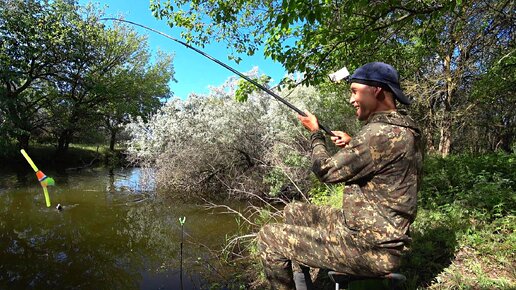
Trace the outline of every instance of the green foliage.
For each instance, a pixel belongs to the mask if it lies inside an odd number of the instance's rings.
[[[78,6],[75,1],[30,1],[14,0],[0,2],[0,33],[2,40],[0,47],[0,110],[2,122],[1,137],[7,140],[15,138],[21,147],[28,147],[30,137],[39,141],[52,139],[61,151],[65,151],[73,139],[88,138],[93,130],[103,131],[100,137],[105,141],[108,131],[112,138],[131,117],[149,115],[161,105],[160,98],[166,98],[169,93],[168,82],[173,79],[172,57],[163,54],[155,65],[149,65],[150,59],[146,39],[125,26],[117,25],[109,29],[99,19],[101,13],[92,4],[85,7]]]
[[[320,182],[313,177],[313,186],[309,192],[310,203],[311,202],[317,205],[329,205],[333,207],[338,208],[342,207],[344,185],[341,184],[335,185],[324,184]]]
[[[409,274],[408,289],[414,289],[418,285],[427,285],[434,284],[436,288],[452,288],[475,287],[486,288],[507,287],[512,284],[505,278],[490,274],[497,269],[511,267],[514,258],[513,254],[516,247],[515,201],[515,156],[500,153],[477,156],[473,155],[456,155],[445,158],[431,157],[425,160],[423,185],[420,194],[418,217],[412,227],[413,243],[413,250],[402,269]]]
[[[184,28],[182,35],[187,41],[202,46],[213,41],[226,43],[231,59],[240,60],[239,54],[253,55],[263,47],[263,55],[282,64],[289,73],[303,73],[302,83],[309,85],[328,83],[327,75],[345,65],[352,71],[365,63],[373,61],[383,61],[391,64],[398,69],[406,93],[414,99],[413,113],[424,127],[429,150],[438,151],[444,156],[467,150],[474,152],[490,152],[498,148],[509,152],[513,146],[516,123],[514,116],[514,70],[514,42],[514,19],[515,3],[500,0],[452,1],[447,0],[425,1],[274,1],[241,0],[230,2],[220,0],[198,1],[171,0],[161,1],[153,0],[150,7],[156,17],[168,20],[169,25]],[[482,105],[477,96],[497,105]],[[244,101],[247,91],[243,89],[238,99]]]
[[[411,228],[411,233],[413,240],[411,253],[406,258],[400,271],[404,273],[407,277],[407,282],[406,289],[416,289],[418,285],[428,286],[437,274],[450,265],[458,246],[457,237],[457,231],[462,232],[467,225],[467,220],[464,220],[464,216],[458,207],[439,210],[419,210],[417,219]]]
[[[274,196],[278,196],[281,192],[285,183],[289,180],[288,179],[281,168],[276,167],[271,170],[267,172],[263,179],[264,183],[269,186],[269,196],[274,197]]]
[[[307,159],[305,155],[301,154],[301,152],[290,151],[284,156],[284,160],[283,160],[285,165],[291,167],[302,167],[306,165],[308,165]]]
[[[310,84],[319,83],[326,79],[326,75],[330,70],[342,67],[342,60],[354,68],[368,58],[387,58],[400,60],[404,57],[398,48],[403,45],[409,46],[413,43],[405,38],[404,31],[418,31],[422,35],[421,40],[428,39],[435,42],[435,38],[425,37],[436,33],[423,20],[436,21],[443,13],[453,10],[455,3],[451,1],[393,2],[347,1],[340,3],[328,1],[272,1],[266,2],[250,0],[233,1],[231,5],[224,1],[196,1],[192,3],[183,0],[151,1],[151,9],[156,17],[168,19],[169,25],[186,28],[183,37],[188,41],[201,46],[212,41],[225,41],[234,52],[253,55],[261,45],[265,45],[264,55],[285,65],[289,72],[306,72],[309,76],[305,82]],[[382,50],[376,49],[380,44],[384,46]],[[422,44],[419,51],[424,51]],[[429,47],[428,41],[423,45]]]
[[[475,146],[484,150],[478,150],[482,152],[498,150],[502,150],[506,152],[514,152],[514,148],[512,148],[516,134],[516,114],[513,113],[516,109],[516,58],[514,46],[508,45],[492,56],[492,64],[485,73],[480,76],[478,81],[474,83],[472,90],[472,100],[478,104],[478,110],[474,111],[474,117],[471,123],[478,129],[465,131],[472,137],[458,139],[464,143],[463,147],[470,148]],[[469,142],[473,139],[476,142]]]
[[[306,156],[302,155],[301,152],[289,151],[282,156],[281,165],[274,167],[265,174],[263,178],[264,183],[269,186],[269,191],[268,195],[271,197],[276,197],[283,193],[288,192],[287,188],[292,185],[293,181],[289,177],[286,168],[294,169],[298,169],[304,172],[307,165],[307,160]]]
[[[10,156],[11,158],[16,155],[15,154],[19,153],[15,145],[14,147],[14,140],[8,137],[3,137],[5,138],[0,138],[0,159],[8,159]],[[1,135],[4,136],[8,136],[6,135]]]
[[[235,92],[235,100],[239,102],[246,102],[250,94],[259,90],[261,90],[259,88],[250,82],[244,79],[240,79],[237,86],[238,86]],[[271,78],[268,76],[263,75],[258,78],[254,79],[258,84],[265,86],[270,82]]]
[[[487,219],[491,220],[512,213],[516,207],[516,198],[514,193],[516,189],[516,158],[513,154],[498,153],[475,156],[466,154],[451,156],[447,158],[431,157],[425,160],[423,185],[420,194],[420,205],[424,208],[433,209],[452,203],[462,206],[464,210],[472,209],[485,212]]]
[[[413,239],[412,250],[405,260],[401,270],[407,276],[408,280],[405,289],[415,289],[426,285],[431,289],[489,289],[515,286],[508,272],[499,272],[499,269],[507,269],[510,273],[514,258],[514,249],[516,248],[515,215],[507,215],[491,222],[481,211],[464,209],[461,205],[452,203],[432,210],[423,209],[419,210],[417,218],[411,229]]]

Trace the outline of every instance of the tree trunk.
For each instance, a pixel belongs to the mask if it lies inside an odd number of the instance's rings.
[[[441,123],[440,128],[440,137],[439,146],[438,150],[443,157],[449,156],[451,148],[452,128],[452,103],[455,98],[455,89],[456,85],[453,80],[451,68],[451,61],[452,57],[451,52],[444,59],[445,85],[445,94],[443,102],[443,114]]]
[[[22,134],[24,135],[20,135],[17,137],[18,147],[20,149],[28,149],[29,147],[29,145],[30,135],[28,135]]]
[[[109,147],[110,151],[114,151],[114,149],[116,142],[116,137],[117,133],[116,130],[111,130],[110,145]]]
[[[511,134],[504,133],[500,138],[496,146],[495,150],[501,149],[502,150],[507,153],[513,153],[512,150],[511,146],[512,140],[512,136],[509,135]]]
[[[63,133],[58,137],[57,152],[59,154],[64,152],[64,148],[66,146],[64,145],[65,141],[64,142],[65,137],[62,135],[65,133]]]
[[[427,131],[424,137],[426,141],[425,144],[426,151],[429,153],[433,153],[436,151],[434,142],[432,133]]]
[[[439,149],[438,149],[441,155],[441,156],[445,157],[449,155],[451,150],[451,138],[452,134],[451,129],[451,120],[449,119],[445,119],[440,129],[440,135]]]
[[[71,143],[71,136],[74,133],[67,129],[62,132],[58,139],[57,153],[60,154],[65,154],[68,152],[70,141]]]

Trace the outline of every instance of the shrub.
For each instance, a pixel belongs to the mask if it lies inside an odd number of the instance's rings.
[[[304,195],[311,188],[309,161],[308,132],[300,126],[295,114],[285,106],[263,92],[249,90],[246,102],[236,102],[235,95],[239,81],[235,78],[231,78],[220,87],[212,88],[209,95],[190,95],[187,100],[174,99],[168,103],[146,123],[139,118],[127,126],[127,131],[131,136],[128,146],[129,159],[144,166],[155,168],[158,187],[169,192],[185,192],[218,195],[222,192],[229,192],[235,197],[249,198],[250,196],[273,197],[292,197]],[[344,104],[345,98],[337,93],[327,92],[323,94],[311,87],[299,87],[288,93],[288,100],[301,109],[307,107],[318,115],[321,120],[332,120],[330,127],[337,128],[354,129],[357,124],[354,117],[336,120],[335,116],[347,113],[352,114]],[[258,75],[256,70],[249,73],[250,78]],[[330,102],[334,106],[326,106]]]

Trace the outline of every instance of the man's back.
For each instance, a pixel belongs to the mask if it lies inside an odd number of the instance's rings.
[[[398,246],[404,241],[408,242],[407,232],[416,215],[417,199],[417,193],[422,162],[422,156],[419,130],[413,121],[408,117],[396,111],[374,113],[368,120],[364,127],[353,139],[350,144],[331,157],[327,153],[325,146],[316,146],[324,140],[318,139],[313,140],[313,172],[324,182],[345,182],[347,186],[344,195],[343,205],[346,222],[350,229],[359,231],[361,237],[374,244],[386,246]],[[357,186],[348,186],[352,184]]]

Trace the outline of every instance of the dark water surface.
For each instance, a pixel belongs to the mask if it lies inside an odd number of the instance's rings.
[[[52,207],[46,208],[43,192],[33,172],[21,173],[0,172],[0,289],[181,289],[180,259],[181,228],[178,219],[183,216],[187,217],[184,227],[185,236],[182,284],[184,289],[204,289],[209,287],[208,280],[223,279],[222,270],[214,270],[216,261],[211,259],[208,248],[220,249],[227,235],[233,234],[237,227],[234,217],[207,209],[202,205],[186,203],[182,200],[159,198],[152,191],[152,184],[144,188],[139,180],[140,169],[134,168],[111,171],[100,168],[85,171],[60,173],[44,172],[55,179],[57,185],[49,188]],[[60,203],[64,208],[60,212],[54,207]]]

